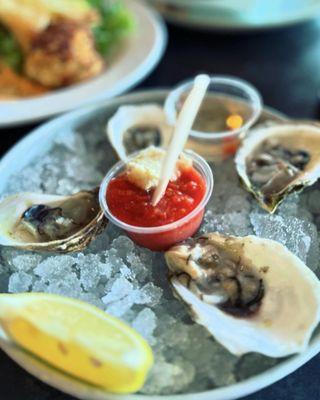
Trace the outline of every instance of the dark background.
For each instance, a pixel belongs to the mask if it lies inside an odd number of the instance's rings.
[[[294,27],[267,32],[235,35],[226,35],[191,31],[180,28],[169,27],[169,45],[163,59],[151,76],[140,85],[139,89],[166,87],[175,85],[180,81],[193,76],[199,72],[233,75],[250,81],[262,94],[265,104],[273,107],[295,118],[314,119],[319,117],[318,93],[320,89],[320,23],[312,22]],[[0,352],[0,400],[72,400],[72,398],[48,387],[29,375],[13,363],[7,356]],[[320,355],[293,374],[268,388],[246,398],[246,400],[320,400]],[[30,125],[11,129],[0,129],[0,156],[25,134],[32,130],[35,126]]]

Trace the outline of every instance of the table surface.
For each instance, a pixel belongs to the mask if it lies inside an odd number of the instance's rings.
[[[319,109],[318,94],[320,90],[320,22],[310,22],[295,27],[260,33],[235,35],[193,31],[169,26],[169,45],[163,59],[155,71],[137,89],[169,87],[200,72],[215,74],[233,75],[250,81],[262,94],[265,104],[273,107],[295,118],[319,118]],[[51,388],[26,373],[15,364],[4,354],[0,351],[0,398],[4,400],[72,400],[73,398]],[[320,355],[293,374],[268,388],[246,398],[246,400],[265,400],[269,399],[284,400],[320,400],[319,376],[320,372]],[[13,129],[0,130],[0,156],[35,126],[30,125]]]

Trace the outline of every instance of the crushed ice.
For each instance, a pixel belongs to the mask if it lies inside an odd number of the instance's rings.
[[[84,252],[66,255],[38,254],[3,248],[0,253],[0,290],[12,292],[30,291],[56,293],[81,299],[95,305],[127,322],[145,337],[152,347],[155,355],[155,364],[142,392],[148,394],[164,394],[201,391],[230,384],[254,375],[258,364],[261,371],[275,365],[278,361],[256,354],[247,355],[240,359],[230,354],[211,338],[204,328],[193,323],[189,317],[185,306],[175,299],[167,282],[165,262],[162,255],[136,246],[115,227],[109,224],[105,232],[92,243]],[[319,241],[317,232],[320,228],[320,187],[309,189],[299,197],[294,195],[281,205],[275,215],[271,216],[265,213],[240,186],[231,160],[214,167],[215,184],[213,196],[209,204],[201,231],[206,232],[216,230],[226,234],[243,235],[252,234],[277,240],[284,244],[315,271],[319,266]],[[25,190],[50,193],[67,194],[98,185],[105,172],[116,160],[105,138],[103,130],[107,115],[98,115],[95,119],[95,124],[87,123],[80,128],[71,129],[58,135],[51,150],[18,173],[14,175],[1,195]]]

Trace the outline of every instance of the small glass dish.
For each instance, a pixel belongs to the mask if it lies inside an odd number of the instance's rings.
[[[205,207],[211,196],[214,183],[211,168],[203,158],[191,151],[184,152],[193,162],[193,168],[200,173],[206,183],[206,191],[201,201],[189,214],[178,220],[169,224],[153,227],[143,227],[130,225],[120,220],[113,215],[110,210],[107,203],[106,194],[109,183],[112,179],[125,171],[126,164],[122,161],[120,161],[112,167],[103,180],[100,189],[99,195],[100,205],[109,221],[123,229],[132,240],[137,244],[155,251],[161,251],[166,250],[173,245],[182,241],[193,235],[197,231],[201,224],[204,215]],[[128,157],[129,160],[137,155],[137,152]]]
[[[258,119],[261,113],[262,107],[262,100],[258,91],[249,83],[240,79],[226,76],[212,76],[209,87],[190,134],[186,148],[192,149],[209,161],[222,161],[235,153],[242,139],[248,130]],[[176,122],[177,116],[185,100],[193,85],[194,80],[192,79],[181,84],[171,91],[166,99],[164,107],[168,122],[173,126]]]

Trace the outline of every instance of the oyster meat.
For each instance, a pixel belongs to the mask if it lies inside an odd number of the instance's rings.
[[[45,251],[68,252],[80,250],[84,248],[105,228],[107,221],[99,205],[98,195],[100,190],[97,188],[90,191],[82,191],[70,196],[60,196],[31,193],[21,193],[7,197],[0,204],[0,245],[8,246],[35,251]]]
[[[162,147],[166,148],[170,141],[172,134],[172,128],[168,123],[164,111],[159,105],[153,104],[145,104],[138,106],[133,106],[129,105],[120,107],[113,117],[109,121],[107,125],[107,136],[112,146],[121,160],[125,161],[128,155],[136,151],[152,146]]]
[[[277,207],[285,198],[289,194],[296,191],[300,191],[316,182],[320,175],[320,127],[309,124],[286,124],[274,125],[257,129],[251,132],[247,139],[243,141],[242,145],[237,154],[235,160],[237,171],[246,189],[252,193],[258,201],[262,208],[272,213],[276,210]]]
[[[209,234],[174,247],[167,251],[165,256],[170,272],[170,281],[178,297],[188,304],[192,315],[195,321],[207,328],[217,341],[235,355],[242,355],[249,352],[257,352],[272,357],[282,357],[303,351],[307,346],[313,331],[320,321],[320,282],[311,270],[298,258],[278,242],[253,236],[241,237],[226,236],[216,233]]]

